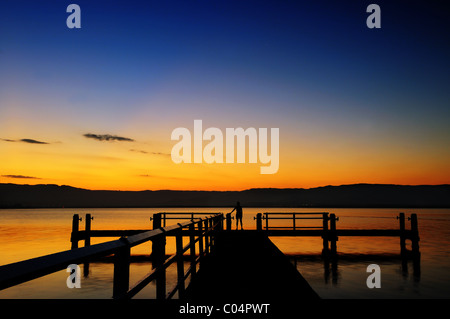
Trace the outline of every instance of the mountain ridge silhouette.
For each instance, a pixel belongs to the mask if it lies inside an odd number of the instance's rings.
[[[48,184],[28,185],[5,183],[0,183],[0,208],[70,208],[157,207],[231,207],[239,200],[244,207],[302,207],[395,208],[401,207],[432,208],[450,208],[450,184],[434,185],[407,185],[385,184],[369,184],[365,183],[334,186],[330,185],[312,188],[253,188],[240,191],[169,190],[153,190],[131,191],[107,190],[92,190],[63,185]]]

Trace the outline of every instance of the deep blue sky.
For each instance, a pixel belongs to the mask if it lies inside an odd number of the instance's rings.
[[[124,100],[158,91],[162,82],[175,73],[179,73],[177,82],[184,94],[206,93],[264,95],[267,87],[286,91],[286,98],[301,90],[313,96],[326,94],[337,99],[351,97],[358,101],[379,101],[377,108],[393,107],[393,103],[405,100],[405,105],[395,104],[400,112],[422,108],[414,103],[429,101],[439,110],[448,102],[449,67],[448,10],[413,1],[378,2],[382,9],[382,30],[371,30],[365,27],[367,1],[147,1],[75,1],[82,8],[82,30],[70,30],[65,25],[65,7],[73,1],[39,1],[2,1],[0,17],[2,87],[6,89],[9,85],[33,91],[39,85],[53,93],[57,90],[80,96],[75,90],[87,91],[95,89],[96,93]],[[24,73],[33,75],[43,81],[25,77]]]

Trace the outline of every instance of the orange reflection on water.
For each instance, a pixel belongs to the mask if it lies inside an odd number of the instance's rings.
[[[402,289],[409,291],[407,296],[433,296],[437,293],[450,298],[449,273],[450,262],[447,248],[450,241],[450,210],[346,209],[326,209],[329,213],[334,213],[341,218],[337,224],[337,229],[397,229],[399,225],[396,217],[399,211],[403,211],[408,215],[412,212],[418,212],[422,274],[421,287],[413,276],[398,271],[402,264],[396,259],[374,259],[382,265],[386,280],[391,280],[384,285],[393,291],[386,290],[380,297],[403,296],[398,292]],[[94,217],[91,229],[151,229],[150,215],[163,209],[80,209],[75,211],[71,209],[59,209],[55,210],[0,210],[0,265],[70,249],[70,238],[72,215],[78,212],[83,219],[79,229],[84,229],[84,213],[91,213]],[[366,278],[365,268],[370,260],[348,259],[340,260],[337,267],[337,285],[330,289],[324,275],[325,269],[320,257],[322,242],[321,237],[272,237],[271,239],[281,251],[289,255],[315,257],[308,260],[300,260],[296,266],[313,286],[325,296],[359,296],[366,288],[361,280]],[[20,298],[28,296],[32,298],[110,298],[112,281],[113,266],[111,262],[95,262],[90,264],[89,278],[83,278],[84,289],[77,292],[68,290],[65,284],[67,273],[63,271],[0,292],[0,298]],[[400,252],[399,238],[381,237],[340,237],[337,243],[337,252],[342,256],[353,255],[363,255],[398,256]],[[244,208],[244,229],[255,229],[254,215],[266,211],[281,211],[279,209]],[[152,268],[150,261],[131,264],[131,283],[136,282]],[[133,255],[150,255],[152,246],[150,241],[131,250]],[[175,239],[168,237],[166,247],[167,254],[175,253]],[[117,238],[92,238],[91,245]],[[152,298],[152,284],[141,297]],[[293,211],[324,211],[324,209],[282,209]],[[229,212],[231,208],[220,208],[213,211]],[[188,244],[188,238],[183,238],[183,245]],[[168,271],[177,274],[172,266]],[[409,275],[412,282],[404,282]],[[80,240],[80,248],[85,244]],[[203,208],[197,210],[212,211]],[[191,208],[185,211],[196,210]]]

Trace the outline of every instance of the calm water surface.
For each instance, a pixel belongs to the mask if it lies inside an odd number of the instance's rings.
[[[337,263],[328,265],[321,258],[322,241],[320,237],[284,238],[272,238],[273,242],[285,253],[291,256],[292,262],[319,295],[323,298],[450,298],[450,209],[282,209],[246,208],[244,212],[244,229],[255,229],[255,214],[262,212],[324,212],[335,213],[339,218],[337,229],[399,229],[397,218],[399,212],[418,214],[420,242],[420,274],[411,260],[402,265],[399,255],[400,247],[398,238],[370,237],[341,237],[337,243],[339,256]],[[208,212],[230,212],[230,208],[166,209],[48,209],[0,210],[0,266],[27,259],[70,249],[70,234],[73,214],[78,213],[83,219],[79,228],[84,230],[84,214],[91,213],[94,217],[91,229],[151,229],[150,217],[155,213],[163,211]],[[7,289],[0,291],[0,298],[112,298],[113,263],[104,262],[90,263],[89,277],[82,277],[82,289],[70,289],[65,285],[68,274],[65,270]],[[381,289],[370,289],[366,287],[367,266],[374,263],[381,267]],[[148,261],[131,264],[130,283],[136,282],[152,269]],[[151,284],[135,297],[140,298],[155,298],[155,286]],[[142,255],[151,253],[151,244],[147,243],[132,249],[132,254]],[[168,287],[175,284],[176,276],[176,264],[168,268]],[[174,242],[168,238],[167,245],[168,253],[174,253]],[[111,240],[115,238],[93,238],[91,244]],[[304,222],[308,226],[320,225],[321,220]],[[409,229],[409,221],[405,222]]]

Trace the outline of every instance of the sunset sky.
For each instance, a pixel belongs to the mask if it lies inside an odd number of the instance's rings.
[[[423,1],[235,1],[231,0],[135,1],[35,1],[3,0],[0,4],[0,183],[68,185],[92,189],[136,190],[176,189],[237,190],[260,187],[292,188],[359,183],[420,184],[450,184],[450,71],[449,10]],[[271,175],[260,175],[260,164],[175,164],[169,155],[176,142],[171,140],[171,132],[179,126],[192,130],[195,119],[201,119],[205,128],[279,128],[280,136],[279,172]],[[70,29],[66,26],[67,6],[76,2],[81,8],[81,29]],[[372,2],[381,6],[381,29],[368,29],[366,8]]]

